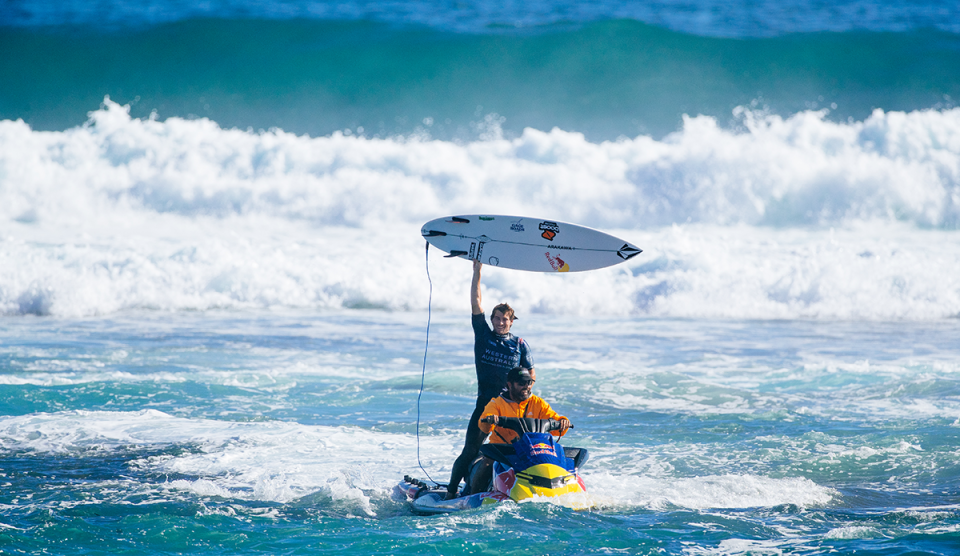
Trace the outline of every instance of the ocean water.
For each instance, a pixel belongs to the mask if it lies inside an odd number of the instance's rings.
[[[421,136],[467,143],[500,131],[512,139],[528,128],[580,132],[593,142],[646,135],[659,139],[683,127],[682,115],[712,117],[726,128],[738,125],[732,110],[743,106],[783,115],[822,110],[830,122],[864,121],[876,109],[907,112],[955,107],[960,93],[960,10],[954,2],[909,6],[871,0],[827,8],[736,2],[665,3],[653,14],[631,2],[591,8],[573,2],[510,3],[504,11],[493,12],[482,2],[396,2],[388,10],[366,2],[59,2],[9,2],[0,11],[0,44],[0,119],[24,119],[34,130],[62,130],[82,125],[106,97],[130,108],[134,118],[209,118],[222,127],[326,136],[339,130],[369,137]]]
[[[857,1],[832,3],[716,2],[470,2],[166,1],[40,2],[13,0],[0,6],[0,554],[669,554],[673,555],[960,554],[960,107],[960,14],[954,3]],[[485,306],[508,300],[519,313],[514,330],[534,346],[540,394],[576,425],[564,441],[592,451],[583,473],[594,509],[578,512],[546,499],[432,518],[416,516],[392,491],[405,474],[445,482],[459,449],[475,391],[468,295],[471,265],[424,248],[419,225],[434,217],[460,213],[518,214],[579,223],[616,234],[645,251],[622,265],[588,273],[544,276],[488,267],[483,276]]]

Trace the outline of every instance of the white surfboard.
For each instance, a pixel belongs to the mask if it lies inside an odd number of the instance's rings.
[[[574,272],[598,269],[626,261],[640,253],[641,249],[623,240],[591,228],[552,220],[525,217],[494,215],[460,215],[434,219],[423,225],[421,233],[430,244],[448,253],[447,257],[458,257],[479,261],[486,265],[536,272]]]

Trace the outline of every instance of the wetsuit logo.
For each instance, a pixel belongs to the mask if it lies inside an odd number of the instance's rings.
[[[553,241],[556,235],[560,233],[560,229],[558,224],[554,222],[546,221],[540,222],[539,229],[543,232],[540,236],[549,241]]]

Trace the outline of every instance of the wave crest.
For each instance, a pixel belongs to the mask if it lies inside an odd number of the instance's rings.
[[[86,125],[61,132],[37,132],[22,122],[0,121],[0,311],[6,314],[91,315],[134,309],[203,310],[222,308],[371,308],[406,310],[426,308],[419,224],[438,215],[462,213],[517,214],[575,222],[610,231],[645,249],[643,256],[609,270],[564,278],[505,272],[485,281],[491,298],[520,300],[535,313],[747,318],[937,319],[960,314],[956,231],[960,208],[960,109],[903,113],[878,111],[863,122],[834,123],[812,110],[786,118],[743,109],[736,129],[724,129],[708,116],[686,117],[683,129],[660,140],[645,136],[593,144],[578,133],[529,129],[511,140],[492,131],[488,140],[460,144],[421,137],[370,138],[337,134],[321,137],[224,129],[209,120],[131,118],[127,108],[107,100]],[[458,310],[468,277],[467,264],[435,264],[434,277],[443,287],[434,298],[436,308]]]
[[[780,227],[837,225],[872,219],[904,221],[923,227],[955,229],[960,221],[960,109],[904,113],[876,111],[864,122],[833,123],[824,119],[825,111],[808,111],[788,118],[738,109],[739,129],[723,129],[711,116],[685,117],[683,129],[658,141],[646,136],[592,144],[581,134],[556,129],[546,132],[528,128],[516,139],[499,138],[462,144],[420,137],[368,138],[335,133],[324,137],[297,136],[278,130],[257,133],[219,127],[214,121],[171,118],[163,122],[130,118],[128,108],[106,99],[102,109],[92,112],[87,125],[62,132],[35,132],[21,122],[0,122],[3,218],[29,223],[79,212],[126,211],[218,216],[260,214],[332,225],[359,226],[386,218],[416,223],[445,212],[538,213],[595,226],[640,229],[677,223],[742,224]]]

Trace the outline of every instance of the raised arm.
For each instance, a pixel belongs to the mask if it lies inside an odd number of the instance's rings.
[[[471,287],[471,296],[472,314],[476,315],[481,314],[484,312],[481,306],[480,279],[481,269],[482,264],[478,261],[473,261],[474,272]]]

